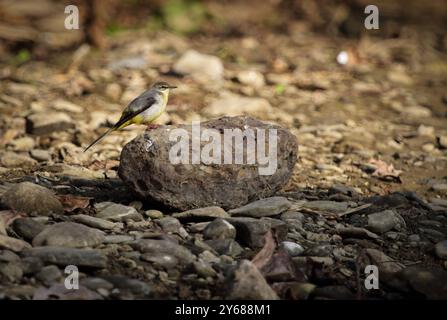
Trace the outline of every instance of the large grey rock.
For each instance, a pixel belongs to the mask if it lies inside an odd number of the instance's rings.
[[[221,218],[216,218],[216,219],[207,225],[203,231],[203,234],[206,239],[234,239],[236,236],[236,230],[234,226],[228,222]]]
[[[267,165],[249,164],[216,164],[207,165],[202,162],[199,164],[183,163],[173,164],[170,160],[169,154],[172,148],[179,143],[177,139],[170,138],[170,133],[177,128],[185,129],[191,138],[191,126],[165,126],[140,135],[125,146],[122,152],[119,170],[119,177],[138,193],[149,200],[153,200],[167,206],[182,210],[211,206],[219,206],[225,209],[229,209],[239,207],[255,199],[270,197],[288,182],[297,159],[297,151],[298,147],[296,137],[287,130],[278,126],[264,123],[249,117],[224,117],[219,119],[201,123],[201,130],[210,129],[224,141],[223,136],[224,129],[239,129],[243,131],[250,128],[255,133],[259,129],[264,129],[267,137],[270,129],[277,129],[277,148],[276,165],[271,172],[266,169]],[[273,145],[265,144],[265,151],[273,150]],[[210,143],[207,140],[200,143],[202,149]],[[232,151],[234,160],[235,147],[233,143]],[[274,167],[274,162],[269,164]]]
[[[258,219],[246,217],[239,218],[230,218],[226,220],[233,225],[236,229],[237,233],[236,237],[241,244],[246,245],[252,248],[261,248],[264,246],[266,233],[270,230],[270,225],[266,222]]]
[[[159,254],[160,253],[168,254],[173,256],[181,262],[185,264],[191,263],[195,260],[195,256],[186,248],[171,241],[167,240],[145,239],[141,239],[129,244],[133,247],[133,248],[143,253]]]
[[[28,257],[36,257],[49,264],[53,264],[61,266],[65,268],[68,265],[75,265],[79,267],[105,268],[107,264],[107,258],[100,250],[71,248],[65,247],[45,246],[47,247],[40,247],[24,250],[23,254]]]
[[[59,200],[49,189],[29,182],[23,182],[12,186],[9,190],[5,192],[1,198],[1,202],[5,204],[8,207],[17,211],[26,213],[32,215],[49,215],[52,213],[59,214],[63,214],[63,206]]]
[[[33,246],[55,246],[79,248],[96,246],[100,244],[104,241],[104,235],[101,231],[73,222],[62,222],[47,227],[33,239]]]

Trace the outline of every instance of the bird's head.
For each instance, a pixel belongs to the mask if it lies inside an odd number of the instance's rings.
[[[163,92],[168,92],[169,90],[170,89],[174,89],[178,87],[169,84],[165,82],[157,82],[152,86],[157,90]]]

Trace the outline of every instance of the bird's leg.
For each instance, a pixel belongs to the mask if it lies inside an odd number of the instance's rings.
[[[147,126],[146,131],[150,131],[158,128],[161,126],[158,124],[150,124],[148,125]]]

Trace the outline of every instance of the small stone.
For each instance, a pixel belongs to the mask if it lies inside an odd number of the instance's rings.
[[[405,226],[405,222],[401,216],[396,213],[392,210],[386,210],[381,212],[375,213],[368,215],[368,223],[367,228],[372,231],[378,233],[383,233],[391,230],[395,228],[398,230]]]
[[[236,237],[241,244],[246,245],[251,248],[261,248],[264,246],[266,233],[270,230],[269,224],[264,221],[260,221],[259,219],[244,217],[239,218],[233,218],[225,219],[235,227],[237,232]]]
[[[437,257],[444,260],[447,260],[447,240],[445,240],[438,242],[435,246],[435,252]]]
[[[124,243],[133,241],[136,239],[132,236],[128,235],[107,235],[106,237],[105,235],[104,243],[108,244],[113,243],[117,244],[120,243]]]
[[[258,218],[266,216],[272,216],[277,215],[285,211],[290,208],[291,204],[286,198],[282,197],[271,197],[256,201],[239,208],[230,210],[229,213],[233,216],[246,216]]]
[[[153,252],[149,253],[145,253],[141,255],[141,259],[152,263],[158,266],[165,267],[163,268],[169,269],[173,268],[179,265],[179,261],[175,256],[165,253],[157,252],[159,253]]]
[[[95,204],[95,208],[98,212],[96,216],[98,218],[114,221],[137,220],[142,220],[142,216],[135,208],[128,206],[111,202],[103,202]]]
[[[21,279],[22,279],[23,274],[22,267],[21,263],[17,262],[0,262],[0,278],[1,280],[2,276],[6,278],[8,281],[13,282],[17,282]]]
[[[447,149],[447,136],[441,136],[439,137],[438,138],[438,142],[440,147],[444,149]]]
[[[157,210],[147,210],[146,212],[145,210],[145,214],[148,218],[155,219],[159,219],[163,217],[163,213],[161,211]]]
[[[260,272],[254,264],[247,260],[241,260],[228,280],[230,286],[228,298],[232,300],[277,300],[278,296],[277,295],[268,284]]]
[[[84,112],[84,108],[69,101],[61,99],[58,99],[54,101],[52,106],[55,110],[60,111],[75,113],[82,113]]]
[[[201,259],[198,259],[200,260],[194,262],[193,265],[194,268],[198,275],[204,278],[211,277],[215,277],[217,273],[216,272],[209,264]]]
[[[68,265],[75,265],[79,267],[106,268],[107,264],[107,258],[100,250],[71,248],[67,247],[59,247],[47,246],[45,247],[37,247],[25,250],[23,254],[29,257],[36,257],[49,264],[55,264],[64,268]]]
[[[130,244],[133,248],[143,253],[153,253],[151,254],[162,253],[172,255],[177,258],[181,262],[187,264],[192,263],[195,259],[194,255],[186,248],[171,241],[167,240],[144,239],[140,239]]]
[[[55,284],[49,288],[43,287],[36,289],[32,298],[34,300],[52,300],[56,299],[61,300],[101,300],[102,298],[99,294],[88,289],[82,286],[80,286],[75,290],[66,287],[65,284]]]
[[[205,243],[211,247],[213,249],[220,255],[225,255],[233,257],[239,256],[243,251],[242,247],[233,239],[215,239],[211,240],[206,240]]]
[[[64,211],[62,205],[58,199],[51,191],[44,187],[28,182],[23,182],[14,185],[2,195],[1,200],[6,206],[17,211],[26,213],[32,215],[50,215],[51,213],[58,214],[62,214]]]
[[[72,219],[77,222],[91,227],[100,229],[105,230],[111,230],[117,227],[119,225],[118,224],[107,220],[95,217],[90,216],[83,214],[78,214],[80,215],[76,215],[72,216]]]
[[[33,138],[29,137],[22,137],[11,141],[10,145],[11,144],[12,146],[14,151],[28,151],[34,148],[35,144],[35,142]]]
[[[178,61],[174,64],[173,69],[177,73],[185,75],[190,75],[197,79],[201,81],[208,80],[212,80],[217,81],[222,80],[223,76],[224,68],[221,60],[217,57],[200,53],[194,50],[188,50],[182,55]]]
[[[27,133],[38,135],[44,135],[52,132],[59,131],[65,131],[75,127],[73,122],[70,116],[65,113],[61,112],[47,112],[43,113],[38,113],[28,116],[26,120],[26,129]]]
[[[263,74],[257,71],[251,70],[246,70],[239,72],[237,75],[237,79],[240,83],[251,86],[257,88],[259,88],[265,85],[265,80]]]
[[[304,251],[305,249],[300,245],[296,243],[289,241],[282,241],[280,245],[291,257],[295,257],[301,255]]]
[[[6,249],[11,250],[15,252],[19,252],[25,249],[30,248],[31,248],[31,245],[24,241],[19,239],[17,239],[3,235],[0,234],[0,249]]]
[[[427,299],[432,300],[447,300],[447,271],[437,268],[428,268],[416,265],[413,266],[409,266],[397,273],[392,281],[392,286],[397,288],[401,291],[407,291],[409,290],[419,292],[426,296]]]
[[[108,64],[107,68],[113,71],[117,71],[123,69],[143,69],[147,66],[147,62],[145,58],[142,56],[132,56],[128,57],[122,58],[121,59],[113,61]]]
[[[151,291],[151,287],[147,284],[141,281],[136,279],[132,279],[125,276],[119,275],[113,275],[111,276],[105,276],[104,279],[111,283],[117,288],[121,290],[128,290],[137,295],[148,295]]]
[[[179,220],[173,217],[165,217],[158,220],[157,221],[157,222],[166,233],[172,233],[180,235],[183,238],[185,238],[189,235],[183,227]]]
[[[9,250],[0,250],[0,262],[16,262],[20,261],[20,257],[16,254],[13,252]]]
[[[282,213],[280,217],[280,219],[284,221],[289,220],[296,220],[300,222],[303,222],[305,218],[302,212],[287,211],[283,213]]]
[[[392,279],[395,274],[404,268],[404,265],[401,264],[388,256],[381,251],[376,249],[367,248],[366,251],[367,255],[371,258],[373,264],[379,268],[381,277],[386,281]]]
[[[417,131],[418,135],[421,136],[433,137],[435,133],[435,128],[431,126],[426,126],[421,124],[418,128]]]
[[[207,225],[203,231],[204,238],[207,239],[234,239],[236,236],[236,228],[231,224],[225,220],[221,218],[216,218],[216,219]]]
[[[62,222],[47,227],[33,239],[33,246],[55,246],[76,248],[93,247],[101,244],[104,240],[104,234],[100,231],[96,229],[90,228],[81,224],[70,222]]]
[[[37,279],[46,285],[50,285],[62,278],[62,273],[57,266],[53,265],[49,265],[49,266],[44,267],[40,272],[36,274],[36,279]]]
[[[28,167],[36,165],[37,163],[35,160],[26,155],[19,154],[12,152],[4,152],[0,157],[0,162],[4,167],[9,168],[17,168]]]
[[[431,189],[435,191],[439,191],[443,192],[447,191],[447,183],[437,183],[433,185],[432,184]]]
[[[101,278],[91,277],[88,278],[85,278],[81,280],[80,279],[80,284],[90,289],[91,290],[97,291],[99,289],[113,290],[113,284],[106,280]]]
[[[248,97],[240,96],[232,94],[226,94],[215,100],[208,106],[202,110],[205,114],[216,117],[219,116],[236,116],[241,115],[262,116],[267,115],[273,113],[273,108],[269,102],[269,101],[263,98],[253,97]]]
[[[120,85],[116,83],[111,83],[106,86],[105,93],[106,96],[115,101],[119,101],[120,98],[122,93],[122,89]]]
[[[23,274],[28,275],[35,274],[39,272],[44,266],[42,260],[36,257],[25,257],[21,259],[21,265],[23,269]]]
[[[49,151],[40,149],[34,149],[30,151],[30,154],[32,158],[38,161],[47,161],[51,160],[51,154]]]
[[[314,210],[327,212],[334,213],[342,213],[348,210],[348,203],[346,202],[327,201],[325,200],[316,200],[318,201],[314,201],[308,202],[303,204],[303,207],[306,208]]]
[[[210,206],[212,207],[207,207],[189,210],[179,213],[175,213],[171,216],[181,220],[192,221],[202,221],[211,220],[215,218],[228,218],[229,216],[225,210],[220,207],[214,206]]]
[[[46,226],[42,223],[31,218],[18,218],[20,219],[15,219],[13,223],[13,228],[16,233],[25,239],[30,241],[41,232],[42,232],[45,227]]]
[[[431,110],[425,107],[421,106],[412,106],[404,108],[402,114],[407,117],[420,118],[424,118],[433,116]]]

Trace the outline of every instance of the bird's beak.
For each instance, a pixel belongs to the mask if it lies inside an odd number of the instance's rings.
[[[170,85],[169,87],[170,89],[174,89],[178,87],[176,86]]]

